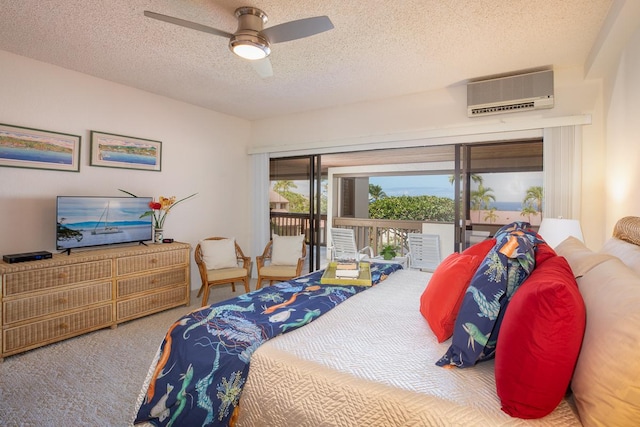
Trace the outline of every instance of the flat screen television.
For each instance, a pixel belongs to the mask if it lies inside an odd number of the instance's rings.
[[[82,196],[58,196],[56,206],[56,249],[69,251],[72,249],[85,247],[147,241],[152,239],[153,230],[151,216],[140,217],[150,209],[148,204],[152,201],[152,197],[104,197]]]

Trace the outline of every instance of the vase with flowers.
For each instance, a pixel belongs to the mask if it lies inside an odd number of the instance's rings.
[[[140,218],[151,216],[154,230],[154,243],[162,243],[164,223],[168,214],[172,208],[182,202],[195,196],[198,193],[195,193],[176,201],[176,196],[168,197],[160,196],[158,201],[150,201],[149,206],[150,210],[143,213]],[[137,196],[127,191],[121,189],[119,190],[136,198]]]

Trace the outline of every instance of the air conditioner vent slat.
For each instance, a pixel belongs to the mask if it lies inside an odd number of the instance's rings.
[[[492,114],[509,113],[534,110],[544,108],[552,108],[554,103],[553,70],[546,70],[537,72],[468,83],[467,88],[468,116],[473,117]]]

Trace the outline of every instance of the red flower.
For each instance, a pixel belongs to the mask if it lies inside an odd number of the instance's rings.
[[[162,207],[161,203],[153,201],[152,200],[149,204],[149,208],[153,210],[160,210]]]

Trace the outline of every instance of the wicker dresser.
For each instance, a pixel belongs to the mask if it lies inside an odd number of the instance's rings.
[[[189,304],[190,292],[190,245],[181,243],[132,246],[73,252],[69,255],[57,254],[46,260],[9,264],[0,261],[1,286],[0,323],[0,362],[4,357],[106,327],[116,327],[117,324],[177,306]]]

